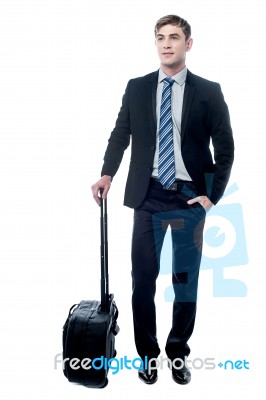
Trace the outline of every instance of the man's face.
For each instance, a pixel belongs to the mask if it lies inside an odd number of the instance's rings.
[[[185,66],[185,62],[186,52],[189,51],[192,45],[192,40],[190,37],[187,41],[181,27],[173,25],[165,25],[158,30],[156,37],[156,45],[161,64],[162,67],[166,67],[168,69],[177,69],[181,70]]]

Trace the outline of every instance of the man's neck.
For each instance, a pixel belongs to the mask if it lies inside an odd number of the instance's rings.
[[[185,63],[181,63],[183,64],[181,65],[170,67],[163,65],[160,66],[161,70],[166,74],[164,75],[170,76],[168,77],[175,75],[180,72],[186,67]]]

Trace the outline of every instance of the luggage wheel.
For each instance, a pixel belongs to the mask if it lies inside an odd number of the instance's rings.
[[[100,387],[100,389],[105,388],[108,384],[108,378],[106,378],[105,383],[104,382],[103,386]]]

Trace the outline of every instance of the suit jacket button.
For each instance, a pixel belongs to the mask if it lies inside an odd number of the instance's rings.
[[[153,151],[155,147],[153,146],[151,146],[151,150]]]

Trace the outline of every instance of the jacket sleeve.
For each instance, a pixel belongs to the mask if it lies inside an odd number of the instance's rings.
[[[234,158],[234,144],[228,108],[223,96],[220,85],[218,83],[216,93],[214,100],[211,118],[211,134],[214,153],[215,169],[213,177],[213,181],[211,187],[210,199],[215,205],[221,198],[222,197],[229,179]]]
[[[130,87],[131,81],[129,81],[126,88],[125,93],[122,100],[122,104],[116,121],[115,127],[111,133],[105,153],[104,158],[104,162],[100,176],[107,175],[114,177],[119,167],[123,157],[124,152],[129,145],[131,132],[130,127],[129,97]]]

